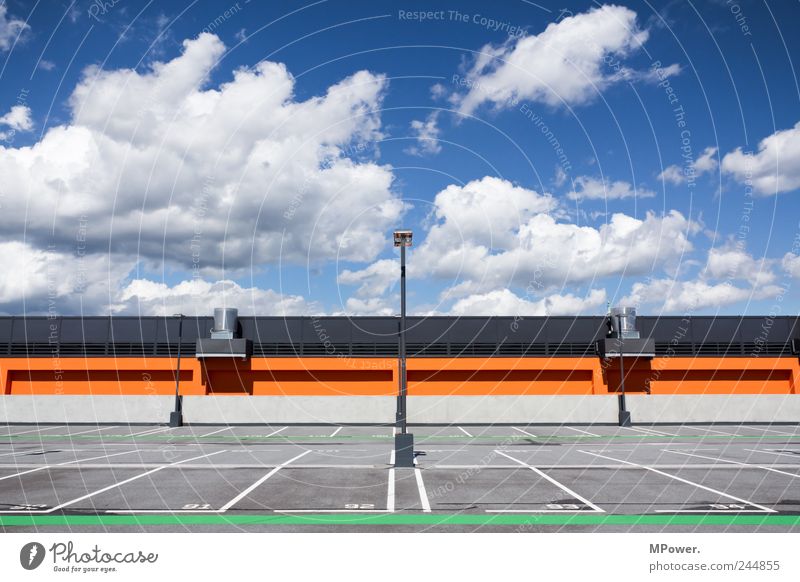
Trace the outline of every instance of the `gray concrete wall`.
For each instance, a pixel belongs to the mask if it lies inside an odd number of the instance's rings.
[[[628,395],[627,400],[627,407],[631,414],[633,423],[699,422],[800,422],[800,395]]]
[[[519,424],[538,423],[617,423],[617,396],[558,396],[542,395],[540,396],[423,396],[409,397],[408,408],[409,422],[416,423],[515,423]]]
[[[409,423],[617,423],[617,396],[424,396],[408,397]],[[394,397],[378,397],[186,396],[184,400],[184,418],[187,423],[366,423],[386,424],[394,421],[396,401]],[[626,402],[634,423],[729,422],[800,422],[800,395],[628,395]],[[0,423],[166,423],[174,404],[172,396],[44,396],[0,395]]]
[[[168,422],[169,412],[174,408],[174,396],[123,396],[59,395],[2,395],[0,399],[0,423],[7,423],[159,423]]]
[[[290,423],[369,423],[382,424],[394,422],[396,402],[395,397],[357,396],[310,396],[306,397],[288,396],[186,396],[183,401],[184,421],[188,423],[256,423],[281,424]]]

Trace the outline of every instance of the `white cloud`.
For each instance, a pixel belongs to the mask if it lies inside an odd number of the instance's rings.
[[[706,269],[706,274],[712,278],[717,279],[739,280],[746,281],[754,285],[766,285],[774,282],[776,278],[772,268],[775,261],[763,258],[757,260],[743,249],[732,244],[719,248],[714,248],[709,251]]]
[[[414,252],[414,266],[409,269],[409,277],[433,276],[451,281],[450,295],[464,295],[513,286],[527,288],[532,285],[539,289],[583,282],[611,275],[637,275],[673,267],[692,247],[688,238],[699,230],[699,225],[674,210],[661,217],[649,212],[641,220],[621,213],[613,214],[609,222],[597,228],[559,221],[556,217],[556,202],[550,195],[537,193],[496,178],[488,177],[468,183],[462,187],[451,185],[435,197],[435,221],[424,240]]]
[[[453,315],[514,316],[542,316],[573,315],[597,312],[597,308],[606,302],[606,292],[602,289],[594,289],[589,292],[588,296],[582,297],[569,294],[562,295],[554,294],[537,301],[532,301],[518,296],[508,289],[501,289],[486,293],[470,295],[459,300],[454,304],[449,313]]]
[[[209,75],[226,49],[215,35],[203,34],[185,43],[182,55],[141,72],[129,69],[105,70],[89,66],[70,97],[71,123],[51,128],[40,141],[26,148],[0,148],[0,170],[6,190],[20,194],[6,201],[0,219],[0,233],[13,238],[23,236],[41,247],[51,240],[62,247],[74,241],[76,223],[83,219],[89,224],[89,253],[102,249],[135,255],[142,260],[187,267],[199,256],[202,272],[216,277],[222,273],[283,261],[305,262],[336,257],[343,260],[370,261],[386,246],[386,232],[403,212],[403,205],[393,188],[392,167],[347,159],[345,152],[353,143],[370,144],[381,138],[379,110],[387,85],[386,78],[362,70],[328,88],[324,94],[300,102],[293,95],[295,80],[283,64],[267,62],[236,70],[231,81],[208,88]]]
[[[527,99],[555,106],[563,104],[576,105],[589,101],[610,84],[635,77],[636,73],[619,65],[620,61],[640,48],[648,37],[647,31],[639,29],[636,23],[636,13],[626,7],[607,5],[549,24],[541,34],[512,39],[500,46],[485,45],[464,82],[469,91],[457,99],[460,111],[466,114],[472,113],[478,106],[487,101],[501,107],[515,100]],[[617,63],[616,71],[608,63]]]
[[[740,182],[752,185],[755,192],[765,196],[794,190],[800,187],[800,121],[792,128],[778,131],[760,141],[757,153],[745,152],[740,147],[724,156],[721,168]]]
[[[345,270],[340,273],[338,277],[338,283],[345,285],[360,285],[355,294],[362,298],[371,296],[382,295],[390,286],[394,284],[399,280],[400,272],[399,262],[393,259],[383,259],[373,263],[366,268],[358,271]]]
[[[708,308],[717,308],[745,301],[751,301],[774,297],[782,292],[782,288],[776,285],[759,286],[761,285],[741,286],[727,281],[718,283],[703,281],[683,281],[668,279],[660,279],[642,283],[634,283],[631,294],[623,299],[620,303],[631,305],[650,305],[659,307],[659,313],[679,313],[692,312]]]
[[[232,281],[224,280],[213,282],[197,279],[183,281],[173,286],[145,279],[135,279],[120,291],[110,309],[117,314],[130,314],[167,315],[177,313],[193,316],[208,316],[214,307],[237,307],[241,315],[269,314],[278,316],[289,315],[308,315],[321,312],[316,304],[309,304],[303,297],[295,295],[285,295],[269,289],[245,288]]]
[[[0,51],[7,51],[12,45],[17,37],[31,27],[20,19],[7,15],[7,7],[4,1],[0,6]]]
[[[440,132],[438,125],[437,126],[439,111],[433,111],[424,121],[418,120],[412,120],[410,126],[413,134],[417,141],[417,144],[406,149],[406,153],[420,156],[428,154],[433,155],[438,154],[442,148],[438,140]]]
[[[51,61],[45,59],[41,59],[38,63],[38,68],[48,72],[54,70],[56,67],[55,63]]]
[[[636,188],[631,184],[625,181],[612,181],[607,178],[600,179],[588,176],[579,176],[573,182],[575,189],[566,194],[568,198],[574,200],[586,199],[603,200],[609,200],[622,199],[634,197],[641,198],[647,198],[656,196],[654,191],[642,187]]]
[[[365,298],[351,297],[346,300],[344,310],[339,312],[336,312],[332,315],[351,316],[393,316],[399,312],[399,299],[395,297],[379,297]]]
[[[691,163],[683,167],[675,165],[668,166],[659,174],[658,179],[677,185],[687,182],[689,179],[693,180],[704,174],[715,171],[718,167],[718,163],[717,156],[718,148],[711,146],[704,149],[698,158]]]
[[[31,111],[29,107],[22,105],[16,105],[11,108],[9,112],[0,117],[0,125],[6,126],[14,130],[21,131],[30,131],[33,127],[33,123],[31,119]]]
[[[447,88],[441,83],[436,83],[430,87],[430,92],[432,100],[438,100],[444,98],[447,94]]]
[[[785,272],[794,278],[800,279],[800,255],[795,254],[791,253],[786,253],[782,259],[781,264]]]

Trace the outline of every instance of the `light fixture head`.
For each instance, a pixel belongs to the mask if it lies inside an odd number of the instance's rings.
[[[399,247],[403,246],[410,247],[412,244],[412,236],[413,234],[411,230],[398,230],[394,232],[394,246]]]

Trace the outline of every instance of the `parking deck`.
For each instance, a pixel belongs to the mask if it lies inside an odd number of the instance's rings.
[[[0,526],[5,531],[464,531],[790,531],[800,530],[800,427],[792,425],[665,425],[624,428],[612,426],[412,426],[416,438],[417,468],[393,468],[393,426],[157,426],[13,425],[0,427]]]

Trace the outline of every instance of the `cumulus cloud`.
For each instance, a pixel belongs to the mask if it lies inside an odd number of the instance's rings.
[[[434,111],[424,120],[413,120],[410,124],[413,136],[418,140],[415,145],[410,147],[405,150],[408,154],[421,156],[427,154],[431,155],[438,154],[442,149],[438,140],[440,132],[438,125],[438,119],[439,111]]]
[[[790,252],[785,254],[781,261],[782,269],[790,276],[794,278],[800,279],[800,255],[795,254]]]
[[[458,300],[450,309],[449,314],[456,315],[540,316],[574,315],[597,312],[597,308],[606,303],[606,291],[601,289],[593,289],[584,297],[568,294],[561,295],[554,294],[537,301],[532,301],[518,296],[508,289],[501,289],[482,294],[475,294]]]
[[[706,267],[706,275],[716,279],[739,280],[746,281],[754,285],[764,285],[772,283],[777,279],[773,271],[773,267],[776,261],[764,258],[756,259],[742,248],[733,244],[718,248],[714,248],[709,251]]]
[[[658,179],[666,181],[676,185],[679,185],[708,173],[715,171],[718,167],[718,163],[717,156],[718,148],[714,147],[706,147],[698,158],[691,163],[683,167],[675,165],[671,165],[666,168],[659,174]]]
[[[359,285],[356,294],[360,297],[369,297],[383,294],[392,285],[398,281],[400,272],[399,262],[392,259],[382,259],[371,264],[367,268],[355,271],[347,270],[342,271],[338,277],[338,283],[345,285]]]
[[[410,271],[411,276],[432,276],[453,281],[450,294],[469,294],[511,286],[527,287],[533,284],[540,288],[580,283],[611,275],[637,275],[668,267],[693,248],[689,238],[700,226],[674,210],[661,217],[649,211],[642,219],[615,212],[608,222],[597,228],[559,221],[555,200],[550,196],[515,186],[504,180],[487,177],[462,186],[451,185],[436,196],[434,217],[436,221],[415,253],[415,272]]]
[[[648,32],[637,27],[635,12],[623,6],[605,5],[550,24],[541,34],[509,39],[505,44],[484,46],[464,81],[470,91],[456,98],[461,113],[468,114],[487,101],[501,107],[518,100],[526,99],[556,106],[563,104],[578,105],[589,101],[610,84],[626,80],[634,80],[640,75],[621,65],[621,60],[639,49],[648,37]],[[675,69],[667,68],[668,73],[673,74]]]
[[[642,283],[635,283],[629,296],[623,299],[622,303],[632,305],[644,304],[658,306],[661,313],[686,313],[708,308],[717,308],[744,301],[753,301],[777,296],[784,290],[776,285],[738,285],[728,281],[715,283],[706,281],[683,281],[668,279],[658,279]]]
[[[591,200],[610,200],[630,198],[632,197],[645,198],[654,197],[656,193],[651,190],[641,187],[637,188],[628,182],[624,181],[612,181],[607,178],[596,178],[588,176],[579,176],[573,182],[574,189],[566,194],[568,198],[574,200],[588,199]]]
[[[31,111],[29,107],[22,105],[15,105],[4,115],[0,117],[0,128],[9,128],[6,130],[0,130],[0,141],[5,141],[10,139],[17,131],[26,132],[33,129],[33,123],[31,117]]]
[[[294,79],[284,65],[268,61],[234,71],[232,79],[215,87],[208,86],[209,76],[226,49],[213,34],[203,34],[184,43],[182,55],[144,71],[88,67],[70,97],[71,123],[51,128],[38,143],[26,148],[0,148],[0,171],[6,189],[20,194],[7,202],[0,218],[0,232],[17,238],[24,232],[27,239],[42,248],[45,244],[68,245],[74,238],[75,225],[80,219],[88,224],[88,252],[128,253],[144,260],[186,267],[198,265],[208,275],[283,261],[319,260],[334,257],[359,261],[371,261],[386,243],[385,232],[401,214],[404,207],[393,189],[393,174],[390,166],[354,161],[344,155],[353,143],[370,144],[381,137],[378,110],[387,86],[385,77],[362,70],[329,87],[323,94],[301,101],[294,98]]]
[[[320,307],[313,303],[309,304],[302,296],[281,294],[270,289],[253,288],[245,288],[232,281],[224,280],[213,282],[197,279],[183,281],[173,286],[145,279],[135,279],[119,291],[109,310],[118,314],[130,314],[167,315],[178,313],[193,316],[208,316],[212,307],[226,306],[237,307],[242,315],[268,314],[277,316],[308,315],[321,312]]]
[[[740,182],[751,183],[755,192],[764,196],[794,190],[800,187],[800,121],[792,128],[778,131],[760,141],[757,153],[745,152],[740,147],[724,156],[721,168]]]
[[[26,30],[31,27],[22,20],[14,17],[7,14],[7,6],[3,2],[0,6],[0,51],[7,51],[13,44],[16,38]]]

